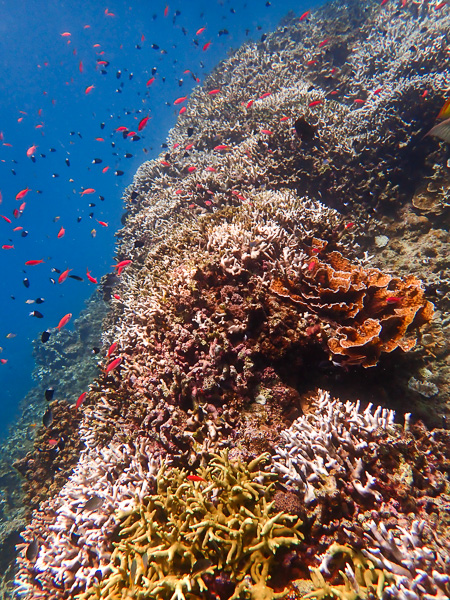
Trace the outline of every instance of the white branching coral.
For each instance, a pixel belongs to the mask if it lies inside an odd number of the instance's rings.
[[[364,411],[360,411],[360,404],[348,402],[344,404],[337,400],[331,400],[328,392],[320,391],[312,406],[313,411],[297,419],[290,428],[281,432],[282,442],[277,446],[274,461],[274,468],[288,484],[303,494],[304,501],[307,505],[314,502],[318,494],[330,492],[336,487],[336,477],[347,477],[358,494],[364,497],[372,497],[376,500],[380,500],[380,494],[374,489],[375,479],[365,468],[362,456],[369,445],[375,432],[394,427],[394,411],[385,409],[379,406],[374,411],[371,404]]]
[[[58,496],[46,502],[34,513],[32,521],[22,534],[24,540],[18,560],[19,570],[16,580],[17,592],[31,598],[51,597],[55,599],[65,597],[64,593],[75,593],[92,584],[93,580],[108,573],[111,553],[109,547],[111,535],[118,523],[116,509],[126,510],[133,506],[136,499],[142,500],[152,489],[161,461],[151,455],[147,442],[127,446],[114,444],[107,448],[88,448],[81,453],[79,462],[73,474]],[[34,544],[35,552],[29,552]]]

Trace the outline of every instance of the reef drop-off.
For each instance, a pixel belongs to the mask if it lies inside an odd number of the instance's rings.
[[[414,192],[429,177],[448,179],[445,142],[423,137],[431,127],[450,81],[447,67],[450,18],[427,3],[356,3],[327,5],[302,20],[292,15],[262,41],[245,45],[213,72],[202,88],[196,89],[167,139],[167,152],[141,166],[126,193],[127,219],[119,235],[116,275],[104,282],[111,309],[105,321],[103,370],[78,410],[77,435],[84,448],[65,486],[39,505],[23,535],[16,580],[18,592],[35,599],[104,598],[206,599],[300,597],[446,598],[449,593],[449,434],[444,428],[431,431],[402,409],[423,402],[407,381],[426,379],[431,386],[440,355],[430,351],[433,340],[445,339],[448,324],[440,318],[449,284],[443,275],[433,293],[422,283],[420,270],[398,274],[372,254],[386,246],[386,220],[407,211]],[[433,405],[437,420],[448,411],[444,390]],[[362,404],[335,401],[321,386],[346,399],[360,396]]]

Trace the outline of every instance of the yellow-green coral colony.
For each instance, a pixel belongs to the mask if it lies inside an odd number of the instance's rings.
[[[285,591],[275,592],[270,586],[270,572],[278,549],[298,544],[302,539],[300,518],[273,509],[274,482],[278,476],[261,471],[261,464],[269,457],[265,453],[249,463],[229,460],[226,450],[219,455],[214,455],[208,467],[200,469],[199,482],[189,479],[186,471],[163,465],[158,473],[156,493],[147,497],[133,509],[120,513],[120,538],[111,557],[111,573],[96,586],[79,596],[80,600],[127,598],[168,600],[200,598],[207,589],[207,575],[210,581],[219,571],[227,576],[235,588],[233,598],[269,599],[285,595]]]

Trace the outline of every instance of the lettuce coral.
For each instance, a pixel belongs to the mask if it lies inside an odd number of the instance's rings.
[[[79,598],[83,600],[122,598],[156,598],[160,600],[182,600],[202,597],[208,586],[214,587],[216,576],[220,573],[221,582],[225,578],[233,594],[232,598],[250,598],[254,600],[268,600],[284,595],[286,591],[276,592],[269,587],[270,571],[279,548],[299,544],[302,538],[299,528],[303,523],[297,517],[273,510],[274,481],[277,476],[261,471],[261,463],[269,457],[265,453],[249,463],[230,461],[225,450],[219,455],[214,455],[208,467],[200,469],[201,475],[190,476],[183,470],[163,466],[157,476],[157,491],[132,508],[121,513],[120,538],[111,556],[111,573]]]

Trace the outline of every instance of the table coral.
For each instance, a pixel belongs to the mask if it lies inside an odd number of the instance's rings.
[[[261,463],[267,461],[268,455],[262,455],[247,464],[239,461],[230,461],[226,451],[212,457],[208,467],[202,468],[190,481],[186,471],[163,466],[157,475],[157,492],[145,498],[134,508],[120,513],[121,524],[119,534],[121,538],[111,556],[111,574],[90,590],[80,596],[80,600],[121,597],[184,600],[188,598],[200,598],[208,588],[214,588],[214,577],[220,574],[228,577],[231,584],[236,587],[233,598],[251,598],[255,600],[268,600],[285,595],[270,588],[270,568],[275,564],[277,550],[298,544],[302,538],[299,529],[302,523],[299,518],[273,510],[274,476],[261,470]]]

